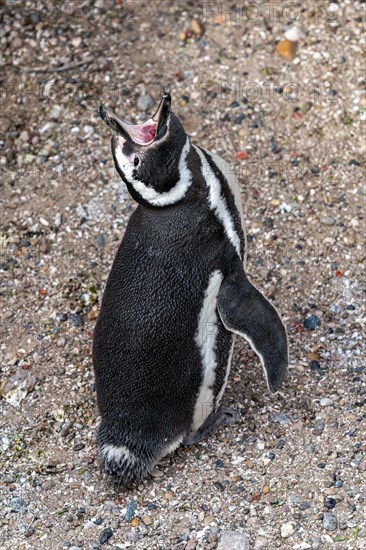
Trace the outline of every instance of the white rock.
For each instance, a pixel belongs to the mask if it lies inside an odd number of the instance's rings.
[[[220,540],[218,544],[217,550],[250,550],[249,539],[247,535],[243,533],[232,531],[222,531]]]
[[[292,524],[290,523],[286,523],[281,526],[281,537],[283,538],[287,538],[291,536],[294,532],[294,528]]]
[[[285,32],[284,37],[288,40],[292,42],[297,42],[301,39],[304,38],[304,34],[299,27],[295,26],[294,26],[290,28]]]

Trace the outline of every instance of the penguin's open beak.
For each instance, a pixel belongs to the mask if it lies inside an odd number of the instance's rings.
[[[99,114],[103,120],[112,130],[126,139],[130,139],[135,143],[139,145],[149,145],[154,141],[159,139],[164,135],[168,119],[170,114],[171,98],[169,91],[164,89],[163,95],[157,110],[151,119],[140,125],[133,125],[121,119],[113,110],[108,108],[102,103],[99,108]]]

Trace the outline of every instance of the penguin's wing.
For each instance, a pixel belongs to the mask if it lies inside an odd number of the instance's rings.
[[[266,376],[268,386],[271,392],[275,392],[279,388],[286,377],[288,364],[288,349],[286,331],[277,311],[271,303],[250,283],[245,274],[243,268],[238,266],[237,270],[224,279],[219,292],[217,306],[221,319],[226,329],[241,336],[247,340],[260,359]]]

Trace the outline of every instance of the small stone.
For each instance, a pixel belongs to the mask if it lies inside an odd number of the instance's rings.
[[[291,424],[291,421],[288,416],[284,413],[282,413],[281,412],[273,415],[273,420],[278,423],[282,425],[286,425]]]
[[[323,524],[324,529],[328,531],[333,531],[337,529],[337,520],[336,516],[332,513],[324,513]]]
[[[329,510],[333,509],[336,505],[337,504],[337,500],[331,497],[327,497],[324,503],[324,506]]]
[[[335,219],[333,217],[329,216],[324,216],[320,218],[320,223],[324,224],[322,225],[333,226],[335,223]]]
[[[363,471],[363,472],[366,471],[366,460],[361,461],[358,465],[358,470]]]
[[[196,35],[200,37],[204,34],[205,30],[204,26],[202,23],[199,19],[193,19],[192,22],[191,26],[192,30]]]
[[[99,541],[101,545],[106,544],[113,535],[113,532],[111,528],[107,528],[103,530],[102,531],[100,534]]]
[[[133,518],[131,522],[131,525],[134,527],[138,527],[140,523],[138,519],[137,518]]]
[[[141,94],[138,99],[137,102],[137,107],[139,111],[145,112],[151,109],[155,105],[155,101],[154,100],[150,95],[146,94]]]
[[[321,325],[321,321],[320,318],[315,315],[311,315],[305,319],[303,323],[303,326],[308,329],[310,330],[314,330]]]
[[[70,315],[70,319],[73,325],[77,327],[80,327],[84,325],[84,319],[82,314],[80,313],[73,313]]]
[[[304,501],[303,501],[299,503],[299,509],[301,510],[305,510],[309,508],[310,506],[310,504]]]
[[[74,447],[74,451],[78,451],[82,450],[85,446],[85,444],[80,442],[81,443],[77,443]]]
[[[3,480],[5,484],[10,484],[14,483],[16,479],[14,475],[10,474],[6,474]]]
[[[264,486],[262,490],[263,494],[269,494],[270,492],[270,487],[268,485],[264,485]]]
[[[142,519],[143,523],[148,526],[152,524],[152,520],[151,516],[143,516]]]
[[[287,538],[291,536],[294,532],[294,526],[290,523],[286,523],[281,526],[281,537],[283,538]]]
[[[299,27],[295,26],[291,27],[292,28],[287,29],[285,33],[284,34],[285,39],[286,39],[292,42],[297,42],[304,37],[304,34]]]
[[[288,60],[292,61],[295,57],[297,49],[297,43],[287,39],[284,39],[277,44],[276,48],[276,52],[282,57]]]
[[[55,226],[58,228],[61,226],[62,220],[62,215],[59,213],[58,212],[55,216],[54,221]]]
[[[339,488],[343,487],[344,483],[344,481],[342,480],[336,480],[334,483],[334,487]]]
[[[217,550],[249,550],[250,546],[249,545],[249,540],[248,536],[243,533],[232,531],[222,531],[220,540],[217,547]]]
[[[137,508],[137,504],[135,500],[131,500],[127,506],[127,508],[124,519],[129,522],[130,521],[131,521],[135,514],[135,512]]]
[[[205,515],[204,521],[205,522],[203,522],[205,526],[209,526],[211,523],[215,522],[215,518],[213,516],[209,515],[207,515],[206,517]]]
[[[59,119],[61,115],[63,110],[62,106],[58,105],[55,105],[52,110],[50,114],[50,118],[55,121]]]
[[[350,233],[352,234],[347,235],[344,239],[345,244],[349,247],[351,248],[355,246],[356,242],[356,236],[354,233]]]
[[[25,503],[24,499],[21,497],[16,497],[18,496],[11,498],[10,504],[12,511],[16,512],[20,512],[20,510],[24,507]]]
[[[215,464],[216,468],[222,468],[224,466],[224,462],[223,461],[219,459],[220,460],[217,460]]]
[[[189,539],[185,547],[185,550],[195,550],[196,546],[196,541],[193,539]]]
[[[103,247],[105,246],[105,237],[102,235],[98,235],[96,238],[96,239],[98,246]]]
[[[75,36],[77,37],[72,38],[71,43],[75,48],[79,48],[81,44],[82,40],[83,39],[79,36]]]

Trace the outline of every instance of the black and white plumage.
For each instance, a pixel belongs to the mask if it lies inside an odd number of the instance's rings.
[[[219,406],[229,375],[235,335],[239,334],[249,342],[261,360],[270,390],[276,391],[287,374],[288,354],[286,333],[277,311],[249,281],[245,274],[245,235],[240,195],[233,171],[223,159],[191,143],[178,119],[170,109],[170,94],[165,91],[156,114],[143,125],[130,125],[104,106],[100,106],[100,116],[113,129],[112,150],[116,168],[132,196],[139,204],[130,219],[109,275],[94,335],[93,354],[98,401],[101,417],[99,444],[105,470],[126,483],[140,479],[150,472],[158,460],[183,443],[189,444],[198,441],[217,427],[226,416]]]

